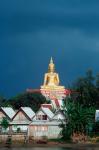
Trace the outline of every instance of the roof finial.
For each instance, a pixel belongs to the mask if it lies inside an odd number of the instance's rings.
[[[48,69],[48,72],[54,72],[55,71],[55,67],[52,57],[51,57]]]
[[[50,63],[53,63],[53,58],[51,56]]]

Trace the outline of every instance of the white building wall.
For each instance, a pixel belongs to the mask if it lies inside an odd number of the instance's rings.
[[[99,121],[99,110],[96,110],[95,116],[95,120],[96,122]]]
[[[17,113],[13,120],[14,121],[28,121],[30,119],[27,119],[27,118],[23,112],[19,111],[18,114]]]
[[[12,129],[15,133],[19,127],[20,129],[20,130],[24,132],[25,131],[27,131],[28,127],[27,125],[14,125],[13,124]]]
[[[58,138],[60,135],[61,128],[58,126],[48,126],[48,138],[51,139]]]
[[[31,127],[30,125],[28,132],[29,130],[29,136],[33,136],[35,140],[36,139],[39,139],[45,136],[49,139],[54,139],[59,137],[60,135],[61,128],[57,125],[45,125],[47,126],[43,125],[32,125]]]

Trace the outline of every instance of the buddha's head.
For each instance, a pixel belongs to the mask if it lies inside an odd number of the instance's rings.
[[[53,73],[55,70],[55,65],[54,65],[52,57],[51,58],[50,63],[48,69],[48,71]]]

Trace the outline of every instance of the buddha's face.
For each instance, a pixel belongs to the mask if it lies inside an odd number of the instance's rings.
[[[54,72],[55,69],[54,64],[49,64],[49,72]]]

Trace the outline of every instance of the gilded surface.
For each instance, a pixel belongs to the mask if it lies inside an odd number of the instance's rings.
[[[48,73],[45,74],[44,79],[44,83],[42,87],[41,85],[41,88],[46,89],[64,89],[64,86],[60,86],[59,84],[60,82],[58,73],[55,72],[55,66],[53,62],[53,59],[51,58],[48,69]]]

